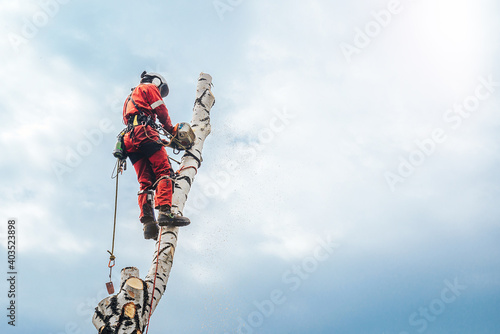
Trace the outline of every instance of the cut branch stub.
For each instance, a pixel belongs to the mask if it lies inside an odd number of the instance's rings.
[[[115,295],[107,297],[99,303],[93,317],[93,322],[100,333],[122,333],[124,334],[141,333],[144,323],[145,318],[143,313],[146,308],[145,301],[148,299],[145,293],[147,294],[147,290],[143,281],[139,278],[131,275],[139,275],[138,268],[128,267],[123,269],[121,273],[122,283],[119,293]]]

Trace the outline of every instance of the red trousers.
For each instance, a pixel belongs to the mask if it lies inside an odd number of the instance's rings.
[[[140,187],[140,191],[138,197],[138,201],[141,213],[140,218],[143,223],[155,217],[153,208],[147,199],[147,192],[154,184],[157,180],[164,176],[170,177],[173,172],[171,168],[166,150],[161,143],[157,132],[149,126],[138,125],[133,130],[124,136],[125,149],[135,169]],[[171,206],[172,198],[172,180],[165,178],[160,180],[156,186],[155,195],[155,208],[165,205]]]

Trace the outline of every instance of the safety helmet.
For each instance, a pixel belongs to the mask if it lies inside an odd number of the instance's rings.
[[[144,71],[141,75],[141,83],[151,83],[158,87],[159,90],[162,97],[165,98],[169,93],[169,88],[166,81],[164,77],[159,74],[152,72],[148,72]]]

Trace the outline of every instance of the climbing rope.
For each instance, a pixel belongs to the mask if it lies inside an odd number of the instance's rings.
[[[114,288],[112,282],[112,270],[115,264],[116,257],[114,254],[116,227],[117,208],[118,188],[119,174],[123,173],[124,170],[126,170],[126,160],[117,159],[117,161],[113,170],[111,178],[116,178],[115,198],[114,209],[114,218],[112,240],[112,246],[111,251],[107,250],[110,255],[108,265],[109,270],[110,269],[109,277],[109,281],[110,282],[106,283],[109,295],[114,293]],[[116,169],[116,175],[113,175]]]
[[[179,165],[182,163],[178,161],[179,160],[173,159],[173,158],[169,156],[169,158],[168,156],[169,160],[171,160],[175,162]]]
[[[148,333],[149,326],[151,314],[152,314],[152,308],[154,297],[156,281],[157,273],[158,269],[159,257],[160,247],[162,234],[162,230],[161,227],[159,231],[158,244],[156,260],[155,274],[153,282],[153,287],[152,291],[151,298],[150,308],[147,321],[147,325],[145,333],[146,334]]]

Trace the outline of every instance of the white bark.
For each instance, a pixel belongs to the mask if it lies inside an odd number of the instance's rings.
[[[136,268],[130,267],[123,269],[119,293],[106,298],[99,303],[93,317],[93,323],[100,334],[127,334],[131,333],[138,334],[143,333],[148,320],[150,309],[152,315],[165,291],[171,269],[179,231],[179,227],[162,227],[160,244],[156,243],[153,261],[147,275],[143,281],[139,279],[139,273]],[[183,154],[172,200],[172,210],[182,213],[193,181],[202,161],[202,151],[205,139],[211,132],[210,119],[210,110],[216,100],[211,91],[211,76],[201,72],[198,82],[191,126],[195,133],[196,139],[192,148]]]
[[[135,334],[142,333],[145,319],[144,315],[146,306],[144,292],[146,287],[143,281],[137,277],[139,272],[136,268],[128,267],[121,270],[121,278],[120,291],[115,295],[107,297],[100,302],[97,307],[93,317],[93,324],[100,333],[112,333]]]

